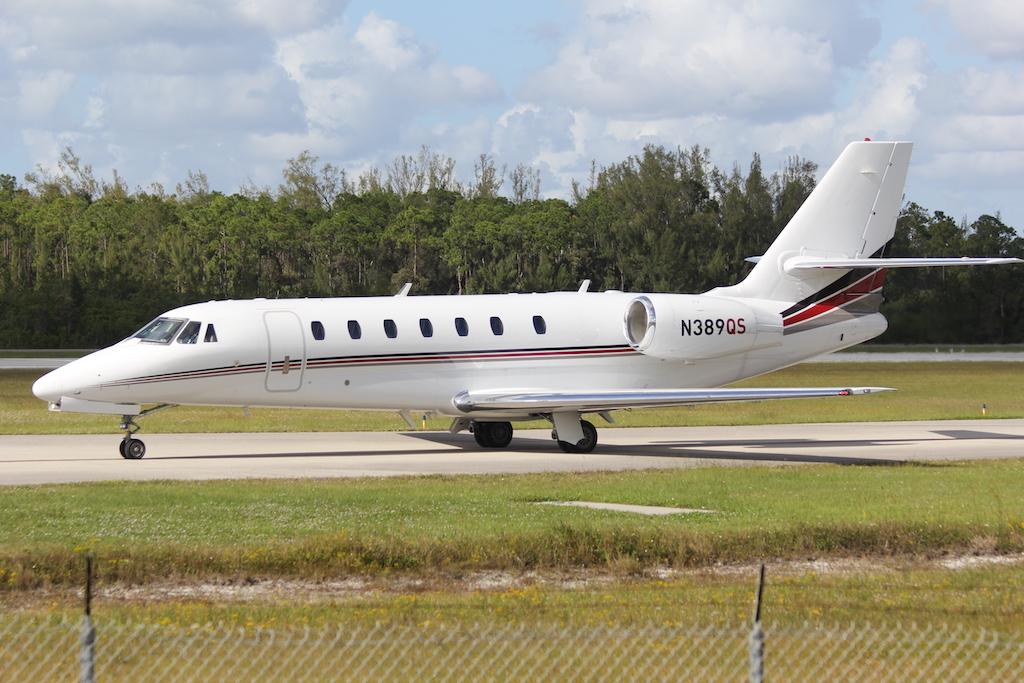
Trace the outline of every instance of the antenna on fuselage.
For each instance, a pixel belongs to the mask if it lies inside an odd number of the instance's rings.
[[[584,279],[581,283],[577,293],[581,293],[579,294],[585,293],[588,291],[591,284],[591,279]]]
[[[406,282],[395,295],[397,297],[402,297],[407,295],[410,291],[412,286],[412,282]]]

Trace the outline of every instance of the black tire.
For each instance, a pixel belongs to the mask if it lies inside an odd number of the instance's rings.
[[[119,452],[122,458],[128,459],[125,451],[125,447],[127,439],[123,439],[119,444]]]
[[[510,422],[494,422],[490,424],[490,436],[492,447],[497,448],[506,448],[510,443],[513,436],[513,428]]]
[[[564,452],[577,454],[584,453],[589,453],[594,450],[598,442],[597,430],[590,421],[582,420],[581,427],[584,434],[583,440],[577,444],[573,444],[560,440],[557,441],[558,445]]]
[[[144,442],[138,439],[131,438],[125,440],[122,447],[123,453],[125,458],[138,460],[143,458],[146,452],[146,448]]]
[[[475,422],[473,426],[473,431],[475,439],[478,445],[484,448],[503,448],[508,446],[511,441],[513,434],[513,429],[510,422]]]

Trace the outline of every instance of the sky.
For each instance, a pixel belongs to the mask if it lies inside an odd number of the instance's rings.
[[[0,7],[0,172],[21,176],[38,166],[51,170],[68,145],[103,178],[117,170],[133,189],[159,182],[170,191],[192,171],[206,172],[212,188],[232,192],[244,185],[277,188],[286,161],[307,150],[355,175],[427,146],[456,160],[456,175],[467,181],[481,152],[510,168],[523,162],[540,170],[544,196],[568,197],[573,179],[586,182],[592,165],[614,164],[652,144],[707,147],[719,168],[745,167],[758,152],[767,171],[778,170],[793,153],[817,162],[822,174],[849,141],[867,137],[915,142],[906,198],[961,219],[999,211],[1006,222],[1024,231],[1024,13],[1017,0],[846,0],[521,0],[514,2],[351,0],[4,0]]]

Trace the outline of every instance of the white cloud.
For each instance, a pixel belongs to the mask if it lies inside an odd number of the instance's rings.
[[[411,68],[424,59],[426,51],[417,43],[411,32],[403,28],[396,22],[384,19],[372,12],[366,16],[357,29],[352,41],[364,50],[366,54],[372,61],[390,71]]]
[[[311,29],[327,20],[332,13],[340,14],[346,2],[329,2],[322,0],[236,0],[235,7],[239,14],[254,25],[259,26],[273,34],[283,35]]]
[[[560,50],[554,63],[543,69],[526,88],[526,95],[534,100],[555,101],[622,118],[646,119],[685,116],[713,112],[761,119],[827,106],[834,92],[838,66],[859,62],[877,39],[877,25],[863,18],[855,4],[834,10],[822,3],[793,1],[782,5],[738,0],[654,0],[623,5],[616,0],[591,0],[585,3],[583,25]],[[843,59],[837,61],[837,46]]]
[[[86,108],[86,117],[83,126],[86,128],[101,128],[103,125],[103,119],[106,107],[102,98],[95,96],[90,96],[87,101]]]
[[[926,47],[916,39],[905,38],[895,41],[883,59],[874,61],[869,65],[858,89],[858,96],[848,111],[841,115],[842,124],[841,133],[846,139],[857,139],[862,136],[882,138],[905,138],[914,128],[921,114],[918,103],[919,95],[927,83]]]
[[[930,0],[961,34],[969,68],[948,67],[947,46],[893,31],[881,51],[877,0],[831,3],[802,0],[577,0],[578,18],[545,35],[542,52],[507,55],[536,64],[545,52],[550,59],[517,84],[499,84],[491,72],[447,55],[460,53],[424,40],[420,27],[377,12],[345,16],[342,0],[4,0],[0,20],[0,150],[7,150],[8,172],[24,172],[36,162],[52,163],[68,143],[103,176],[115,165],[134,185],[159,180],[171,186],[190,169],[204,169],[213,185],[230,191],[248,179],[274,187],[286,159],[306,149],[355,173],[426,145],[457,160],[459,176],[466,179],[479,152],[496,154],[500,164],[529,163],[542,170],[544,194],[568,196],[572,181],[587,182],[592,160],[609,165],[641,151],[644,144],[709,146],[718,166],[746,165],[757,151],[770,172],[794,152],[827,166],[850,139],[900,137],[917,141],[909,191],[926,206],[961,213],[1000,209],[1024,226],[1024,205],[1013,188],[1024,182],[1024,84],[1022,16],[1013,2]],[[523,27],[523,50],[534,44]],[[523,26],[538,25],[528,11]],[[502,85],[519,89],[511,97]]]
[[[402,130],[427,112],[496,100],[501,94],[500,88],[491,77],[468,65],[449,65],[435,51],[418,42],[413,34],[395,22],[383,19],[371,12],[352,32],[340,21],[318,29],[283,39],[278,44],[277,61],[297,87],[310,130],[310,139],[332,137],[337,139],[331,146],[357,158],[402,137]]]
[[[1024,12],[1018,0],[933,0],[932,5],[946,9],[955,28],[964,35],[974,48],[991,57],[998,58],[1019,59],[1024,58]]]
[[[60,99],[67,93],[74,80],[73,74],[59,70],[54,70],[43,73],[26,75],[19,80],[18,107],[20,116],[27,120],[46,118],[54,112]]]
[[[970,106],[975,112],[991,114],[1011,114],[1024,112],[1024,67],[1013,70],[1001,69],[985,70],[977,68],[969,68],[960,75],[955,92],[960,93],[958,100]]]

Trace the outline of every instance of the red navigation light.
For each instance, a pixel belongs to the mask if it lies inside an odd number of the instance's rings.
[[[870,137],[866,137],[865,136],[864,141],[869,142],[871,141],[871,139]]]

